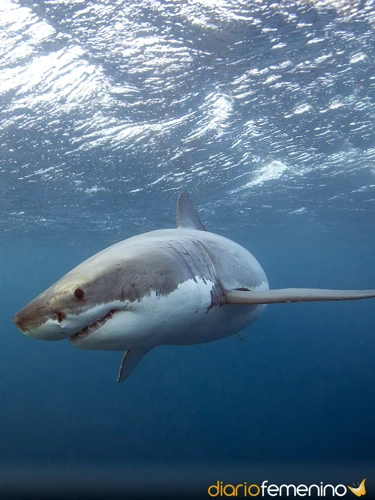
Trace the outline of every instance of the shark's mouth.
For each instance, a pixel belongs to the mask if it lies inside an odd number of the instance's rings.
[[[109,311],[105,316],[91,324],[86,326],[81,330],[67,339],[74,344],[81,340],[85,339],[98,330],[109,320],[113,317],[113,314],[117,311],[114,309]]]

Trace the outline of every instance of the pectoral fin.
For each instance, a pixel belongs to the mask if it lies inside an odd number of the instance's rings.
[[[338,290],[306,288],[291,288],[287,289],[279,289],[259,291],[228,290],[223,293],[227,304],[265,304],[278,303],[301,302],[354,300],[370,298],[375,298],[375,290]]]
[[[137,348],[137,349],[125,351],[121,362],[119,371],[117,379],[117,383],[124,382],[127,377],[133,372],[139,362],[143,357],[150,349],[148,348]]]

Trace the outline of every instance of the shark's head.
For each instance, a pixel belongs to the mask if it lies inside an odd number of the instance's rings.
[[[123,314],[129,303],[129,292],[125,301],[126,286],[122,280],[123,274],[123,265],[117,261],[105,268],[99,264],[102,259],[98,258],[95,266],[90,265],[90,259],[76,268],[38,296],[16,314],[13,319],[17,327],[26,335],[33,338],[43,340],[60,340],[75,336],[84,338],[115,318],[115,316]],[[134,299],[138,290],[134,290]]]
[[[16,314],[13,319],[17,327],[27,336],[41,340],[60,340],[68,338],[78,347],[93,349],[119,350],[125,334],[130,342],[144,333],[149,335],[150,323],[153,319],[151,314],[143,315],[142,308],[151,295],[167,295],[177,288],[181,277],[171,269],[165,254],[154,249],[150,252],[150,245],[135,246],[122,242],[97,254],[78,266],[33,300]],[[155,314],[159,311],[156,305]]]

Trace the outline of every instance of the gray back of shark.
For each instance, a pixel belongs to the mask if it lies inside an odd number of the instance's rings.
[[[74,346],[85,349],[112,350],[125,350],[118,378],[119,383],[126,379],[147,351],[159,345],[183,345],[205,343],[238,333],[257,319],[268,303],[326,300],[348,300],[375,297],[375,291],[300,289],[269,290],[267,278],[259,263],[251,253],[233,241],[213,233],[207,232],[196,213],[187,193],[181,193],[178,201],[177,216],[177,229],[158,230],[129,238],[98,253],[75,268],[17,313],[14,320],[19,329],[31,337],[44,340],[61,340],[67,337]]]

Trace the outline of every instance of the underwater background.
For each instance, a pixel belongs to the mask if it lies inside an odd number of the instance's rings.
[[[244,343],[234,336],[211,344],[185,347],[160,347],[147,354],[125,384],[115,384],[122,353],[80,351],[67,342],[39,342],[21,335],[11,318],[25,304],[80,262],[115,242],[149,230],[174,227],[178,192],[188,190],[206,228],[235,240],[254,254],[265,270],[271,287],[375,288],[375,4],[371,1],[263,1],[197,0],[193,1],[125,0],[2,0],[0,7],[0,318],[0,491],[24,487],[30,495],[40,487],[78,485],[110,491],[133,485],[133,493],[166,489],[174,480],[181,495],[198,483],[203,496],[212,482],[280,478],[295,476],[357,484],[367,475],[367,489],[375,491],[374,460],[375,431],[374,410],[375,301],[362,301],[269,305],[260,319],[243,333]]]

